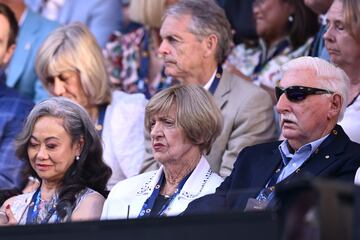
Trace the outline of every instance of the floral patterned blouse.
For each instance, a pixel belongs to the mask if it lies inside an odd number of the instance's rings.
[[[274,88],[281,78],[280,69],[281,65],[297,57],[308,55],[308,54],[313,38],[309,38],[304,44],[295,50],[291,47],[290,40],[287,38],[278,42],[272,49],[267,49],[263,41],[260,41],[260,46],[256,47],[248,47],[243,43],[238,45],[232,50],[224,64],[224,68],[227,68],[231,65],[244,74],[252,79],[255,84],[260,85],[260,84],[271,88]],[[262,68],[258,68],[260,64]]]
[[[35,192],[35,191],[29,193],[23,194],[16,196],[12,204],[11,205],[11,209],[17,222],[22,225],[26,223],[27,216],[29,208],[32,203],[32,198]],[[39,224],[48,214],[48,210],[52,207],[56,200],[56,197],[47,202],[40,203],[39,208],[39,215],[37,221]],[[86,188],[80,192],[76,195],[76,199],[75,206],[73,211],[75,211],[79,205],[80,202],[86,197],[91,194],[99,194],[99,193],[89,188]],[[47,222],[47,223],[51,223],[58,222],[57,215],[53,213]]]
[[[150,46],[151,38],[149,29],[145,27],[140,27],[133,31],[125,34],[118,31],[113,32],[110,37],[108,42],[103,50],[103,54],[105,58],[108,73],[110,77],[110,81],[113,88],[121,90],[128,93],[143,93],[148,100],[153,95],[160,90],[175,84],[174,80],[171,78],[166,78],[163,72],[159,73],[157,78],[153,82],[155,83],[150,84],[148,79],[150,62]]]

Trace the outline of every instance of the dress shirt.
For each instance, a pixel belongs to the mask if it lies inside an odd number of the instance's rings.
[[[299,148],[295,153],[291,153],[289,146],[288,140],[284,140],[278,147],[281,155],[284,168],[282,170],[277,180],[277,183],[280,182],[297,170],[297,169],[303,165],[303,164],[319,146],[329,135],[327,135],[319,139],[309,143]]]
[[[43,4],[41,10],[41,15],[45,17],[50,20],[56,21],[59,17],[59,13],[65,2],[65,0],[45,0],[47,1],[43,1]]]
[[[215,76],[217,72],[217,67],[214,72],[208,82],[204,85],[204,90],[205,88],[208,92],[215,78]]]

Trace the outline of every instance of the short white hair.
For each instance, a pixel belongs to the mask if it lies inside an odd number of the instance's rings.
[[[293,70],[313,70],[317,77],[316,80],[319,88],[323,88],[337,93],[341,96],[343,101],[338,119],[338,121],[341,121],[343,117],[348,101],[349,95],[350,80],[344,71],[338,67],[323,59],[316,57],[304,56],[292,60],[285,64],[281,68],[281,74],[283,75],[287,72]]]

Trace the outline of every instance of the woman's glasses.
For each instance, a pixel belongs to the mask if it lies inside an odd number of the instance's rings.
[[[289,101],[294,102],[298,102],[304,100],[307,96],[312,95],[332,94],[335,93],[329,90],[316,88],[300,86],[291,86],[287,88],[285,88],[275,87],[275,93],[277,101],[279,100],[280,96],[284,93]]]

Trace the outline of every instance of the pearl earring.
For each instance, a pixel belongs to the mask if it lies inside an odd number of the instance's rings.
[[[79,161],[80,160],[80,156],[78,154],[75,158],[76,161]]]
[[[291,14],[288,18],[288,20],[291,24],[294,20],[294,18]]]

